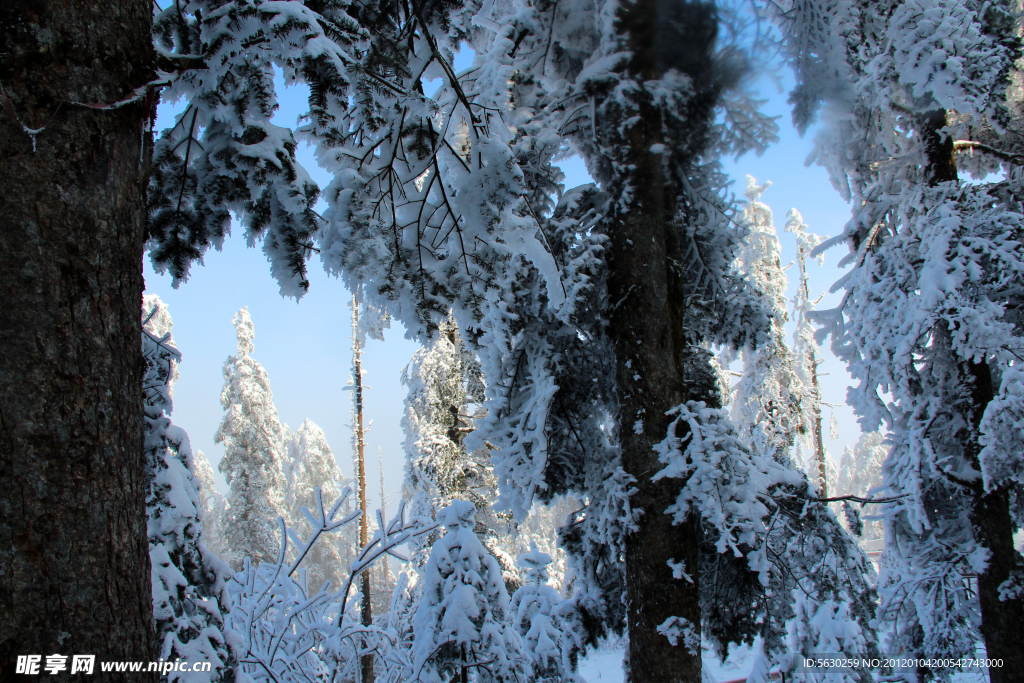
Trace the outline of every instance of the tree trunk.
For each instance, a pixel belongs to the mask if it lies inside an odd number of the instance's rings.
[[[671,262],[681,263],[681,231],[675,199],[679,192],[654,145],[664,144],[661,115],[656,105],[640,104],[639,124],[629,129],[625,139],[611,140],[611,144],[629,148],[629,169],[612,184],[632,189],[629,212],[612,216],[608,257],[608,289],[613,308],[608,329],[616,353],[620,435],[623,469],[637,480],[631,506],[640,513],[637,531],[626,537],[625,558],[630,680],[634,683],[699,683],[701,679],[700,633],[701,613],[698,570],[699,535],[695,518],[677,525],[665,511],[674,504],[681,485],[678,479],[651,480],[664,467],[653,448],[667,437],[670,419],[665,412],[689,400],[703,400],[716,407],[721,399],[707,388],[717,385],[706,355],[694,346],[701,341],[688,333],[685,293]],[[666,3],[648,0],[635,3],[621,24],[635,50],[629,69],[638,81],[659,78],[662,73],[658,46],[659,29],[668,18],[661,15]],[[680,641],[674,644],[656,629],[671,617],[686,619],[698,641],[693,653]],[[682,562],[692,581],[675,578],[668,561]]]
[[[1024,667],[1024,650],[1017,641],[1024,618],[1024,600],[1019,595],[1014,599],[1000,600],[999,586],[1009,579],[1013,570],[1020,567],[1019,554],[1014,548],[1008,493],[1004,488],[978,497],[972,516],[977,540],[991,553],[986,570],[978,576],[978,590],[982,616],[981,630],[986,646],[987,658],[1002,660],[1002,666],[989,668],[989,683],[1011,683],[1019,680]]]
[[[354,399],[355,459],[359,504],[362,515],[359,521],[359,549],[364,548],[368,541],[368,515],[367,492],[365,469],[365,451],[363,409],[363,394],[361,362],[361,348],[358,333],[359,310],[357,297],[353,295],[352,307],[353,381]],[[371,568],[367,568],[361,574],[361,621],[363,626],[371,626],[373,622],[371,594]],[[361,657],[361,683],[374,683],[374,662],[372,653]]]
[[[1000,600],[999,588],[1019,565],[1019,555],[1013,545],[1013,524],[1010,512],[1008,490],[1004,488],[986,493],[980,481],[973,489],[973,508],[970,512],[974,534],[978,543],[989,551],[990,555],[986,570],[977,576],[979,602],[982,618],[981,630],[989,659],[1001,659],[1003,667],[989,669],[990,683],[1008,683],[1018,679],[1024,668],[1024,651],[1016,642],[1024,609],[1024,600],[1019,596],[1014,599]],[[978,442],[980,424],[987,408],[995,396],[992,372],[988,364],[958,359],[961,381],[970,389],[963,419],[971,428],[964,430],[963,442],[966,456],[980,469],[978,458],[981,448]],[[924,113],[921,119],[921,136],[928,165],[927,170],[930,185],[958,181],[958,176],[952,138],[939,132],[947,124],[947,112],[941,108]]]
[[[990,683],[1010,683],[1017,680],[1024,669],[1024,651],[1017,642],[1024,612],[1024,599],[1020,596],[1004,600],[1000,599],[999,588],[1020,565],[1020,557],[1013,544],[1013,524],[1010,512],[1009,491],[1005,488],[986,493],[979,481],[974,491],[974,508],[971,515],[975,538],[990,554],[985,571],[977,575],[978,595],[982,618],[981,630],[988,658],[1002,660],[1002,666],[989,668]],[[972,428],[968,437],[972,440],[969,450],[978,468],[977,457],[981,447],[977,443],[978,429],[987,407],[994,398],[995,392],[991,370],[986,363],[965,362],[961,364],[965,380],[970,386],[972,413],[969,417]]]
[[[67,669],[52,680],[70,680],[71,655],[96,655],[96,681],[157,680],[152,674],[100,673],[100,661],[154,659],[156,654],[146,522],[141,379],[140,322],[145,205],[143,122],[149,115],[143,102],[101,112],[71,102],[110,103],[123,98],[150,79],[152,5],[145,0],[104,3],[82,0],[7,0],[0,4],[0,72],[4,112],[0,114],[0,369],[0,629],[0,682],[14,681],[17,656],[23,655],[68,655]],[[44,129],[32,138],[21,128]]]
[[[612,314],[608,329],[616,350],[620,435],[623,469],[635,478],[637,491],[630,499],[633,510],[642,510],[637,531],[627,537],[625,552],[630,672],[633,683],[700,682],[700,654],[692,655],[681,644],[674,646],[656,628],[671,616],[686,618],[699,634],[698,541],[694,520],[677,526],[665,510],[674,503],[681,484],[677,479],[651,480],[664,467],[653,448],[667,436],[670,419],[664,412],[691,398],[685,394],[679,314],[670,303],[668,264],[671,225],[665,218],[663,198],[671,193],[662,187],[659,158],[645,150],[637,166],[637,205],[643,207],[618,221],[612,236],[609,263],[609,293],[612,301],[624,300]],[[668,561],[684,562],[693,583],[674,578]]]

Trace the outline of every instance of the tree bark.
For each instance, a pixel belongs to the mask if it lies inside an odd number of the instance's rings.
[[[359,504],[362,514],[359,523],[359,548],[364,548],[368,541],[368,514],[367,489],[365,471],[365,451],[363,409],[363,392],[361,362],[361,348],[358,333],[359,310],[357,297],[353,295],[352,307],[353,311],[352,318],[353,374],[355,433],[355,461]],[[361,574],[361,621],[363,626],[372,626],[371,568],[367,568]],[[361,656],[361,683],[374,683],[374,661],[372,653]]]
[[[974,487],[974,506],[971,517],[975,538],[990,553],[986,568],[977,578],[979,603],[982,617],[981,630],[986,648],[986,658],[1002,660],[1002,666],[989,668],[990,683],[1010,683],[1019,680],[1020,671],[1024,671],[1024,651],[1017,642],[1024,612],[1024,600],[1019,596],[1004,600],[1000,600],[1000,586],[1011,578],[1012,571],[1021,568],[1021,559],[1013,544],[1013,523],[1010,511],[1009,490],[1003,487],[987,493],[980,482]],[[970,388],[972,414],[968,416],[972,427],[968,438],[972,440],[968,450],[980,470],[977,458],[981,446],[977,443],[978,429],[986,409],[996,395],[991,370],[986,363],[965,362],[961,364],[964,377]]]
[[[672,191],[663,186],[660,157],[647,151],[649,143],[637,154],[635,212],[621,217],[612,236],[609,263],[609,290],[611,301],[623,301],[610,315],[609,331],[616,351],[620,434],[623,469],[635,478],[637,492],[630,498],[633,509],[641,512],[637,531],[626,538],[625,559],[630,670],[632,683],[700,683],[701,654],[691,654],[681,644],[674,646],[656,628],[671,616],[686,618],[699,635],[698,540],[694,519],[677,526],[665,511],[674,503],[680,487],[679,479],[651,480],[664,467],[653,448],[667,436],[670,419],[664,412],[690,399],[685,393],[679,311],[670,303],[669,264],[672,224],[667,221],[665,204]],[[694,582],[674,578],[668,561],[683,562]]]
[[[638,529],[626,538],[625,563],[630,680],[634,683],[700,683],[702,666],[699,641],[701,614],[698,567],[700,541],[698,521],[692,516],[680,525],[665,511],[675,502],[681,486],[679,479],[652,479],[664,467],[653,448],[667,437],[671,419],[665,412],[689,400],[704,401],[713,408],[720,405],[716,381],[706,353],[701,351],[683,285],[672,264],[682,262],[681,225],[676,200],[681,191],[656,146],[665,143],[660,110],[641,95],[637,123],[611,145],[628,147],[628,169],[612,185],[630,188],[629,212],[612,216],[608,257],[608,292],[612,306],[608,331],[616,352],[620,437],[623,469],[636,480],[631,506],[639,514]],[[638,82],[660,78],[668,66],[685,71],[700,70],[713,44],[716,18],[704,3],[669,3],[657,0],[639,0],[621,20],[620,28],[628,37],[634,55],[628,68]],[[665,25],[688,10],[686,26],[705,30],[688,46],[690,59],[680,63],[678,46],[666,45]],[[675,644],[657,630],[670,617],[686,619],[698,641],[693,653],[680,641]],[[712,108],[698,105],[690,112],[699,131]],[[674,577],[669,562],[683,563],[690,580]],[[664,57],[671,53],[675,62],[666,66]]]
[[[149,114],[141,101],[115,110],[97,110],[72,103],[114,103],[148,81],[151,61],[151,4],[145,0],[102,3],[85,0],[8,0],[0,5],[0,74],[4,110],[0,117],[0,331],[0,609],[0,682],[14,681],[17,655],[66,655],[68,668],[51,679],[70,680],[71,654],[96,655],[95,678],[100,681],[157,680],[152,674],[100,673],[100,661],[154,659],[156,654],[146,522],[141,381],[140,321],[145,205],[143,122]],[[32,139],[22,127],[42,130]]]

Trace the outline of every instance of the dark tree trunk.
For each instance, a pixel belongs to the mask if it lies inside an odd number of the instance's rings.
[[[975,539],[991,553],[986,570],[977,576],[979,602],[982,618],[981,630],[989,659],[1001,659],[1004,666],[990,669],[989,676],[991,683],[1010,683],[1019,679],[1024,667],[1024,651],[1017,642],[1024,612],[1024,600],[1019,596],[1014,599],[1000,600],[999,588],[1021,564],[1021,558],[1013,543],[1013,523],[1010,511],[1008,489],[1002,488],[987,493],[980,482],[973,487],[973,508],[970,512]],[[987,363],[977,363],[957,358],[961,380],[968,389],[964,420],[971,427],[963,432],[963,443],[966,455],[980,469],[978,458],[981,448],[978,442],[979,430],[984,413],[995,396],[992,372]],[[958,181],[958,175],[952,138],[939,132],[947,123],[947,113],[943,108],[926,112],[921,118],[921,135],[928,166],[927,171],[930,184]]]
[[[1002,660],[1002,667],[992,667],[989,672],[990,683],[1011,683],[1018,680],[1024,668],[1024,651],[1017,641],[1024,618],[1024,600],[1019,596],[1001,601],[999,587],[1010,578],[1013,571],[1021,567],[1021,559],[1013,544],[1013,525],[1010,510],[1008,489],[1002,488],[986,493],[980,483],[974,489],[974,506],[971,516],[976,540],[991,553],[986,568],[977,578],[979,603],[982,615],[981,631],[986,646],[987,658]],[[967,362],[962,364],[965,381],[970,384],[972,413],[969,417],[972,428],[969,437],[974,442],[968,446],[976,459],[981,447],[976,443],[979,426],[986,409],[996,394],[990,367],[985,363]]]
[[[0,430],[0,682],[14,681],[17,655],[68,655],[68,669],[51,680],[78,680],[81,674],[70,675],[71,654],[96,655],[96,681],[156,680],[151,674],[100,674],[100,661],[156,659],[145,508],[140,340],[141,266],[144,232],[143,119],[148,115],[142,102],[103,112],[71,103],[114,103],[149,80],[152,5],[146,0],[107,3],[84,0],[6,0],[0,4],[0,79],[4,95],[0,128]],[[21,126],[42,130],[33,142]]]
[[[609,142],[629,148],[629,171],[614,179],[613,186],[632,188],[629,213],[612,216],[608,262],[609,299],[613,304],[608,331],[616,353],[620,435],[623,469],[637,480],[630,505],[640,514],[637,531],[626,538],[625,559],[630,680],[634,683],[699,683],[701,679],[700,633],[701,613],[698,568],[700,538],[694,517],[678,525],[666,511],[675,502],[682,483],[677,479],[651,480],[664,467],[653,448],[666,437],[671,419],[665,412],[689,400],[704,401],[714,408],[720,404],[715,377],[706,354],[698,349],[691,312],[686,311],[684,287],[670,264],[682,262],[680,221],[675,198],[682,192],[659,153],[651,151],[653,145],[672,142],[663,139],[661,112],[653,104],[640,104],[639,125],[630,128],[625,138]],[[664,59],[674,46],[665,46],[664,26],[672,23],[666,13],[671,3],[641,0],[623,17],[619,29],[628,35],[634,54],[628,70],[639,80],[658,79],[665,71]],[[670,7],[675,13],[688,10],[701,21],[686,21],[686,26],[708,29],[687,49],[673,51],[675,58],[685,52],[694,58],[680,66],[678,58],[671,66],[688,71],[689,63],[702,64],[714,42],[715,16],[702,3],[678,3]],[[690,652],[681,640],[674,644],[656,629],[670,617],[685,618],[698,640],[696,652]],[[711,107],[695,106],[691,112],[695,131],[706,125]],[[683,563],[692,581],[674,577],[668,561]]]
[[[921,118],[922,136],[926,157],[928,161],[928,178],[931,185],[943,182],[958,180],[953,141],[951,137],[940,132],[947,124],[947,113],[945,109],[928,110]]]
[[[608,329],[616,350],[620,434],[623,468],[636,479],[637,492],[630,498],[634,510],[642,510],[637,531],[627,537],[625,553],[630,672],[633,683],[700,682],[701,661],[680,644],[674,646],[656,628],[670,617],[684,617],[699,633],[700,611],[698,584],[698,538],[693,520],[677,526],[665,510],[674,503],[681,484],[678,479],[651,480],[664,467],[653,448],[667,436],[670,419],[665,412],[692,397],[686,393],[680,311],[673,305],[668,270],[674,227],[667,219],[666,203],[673,191],[663,186],[660,157],[649,152],[650,142],[637,150],[635,211],[619,220],[612,235],[609,264],[609,299],[623,303],[612,313]],[[694,583],[674,578],[668,561],[683,562]],[[633,427],[642,420],[642,433]]]
[[[1002,666],[989,668],[990,683],[1012,683],[1019,680],[1024,668],[1024,650],[1018,641],[1024,619],[1024,600],[1018,595],[1015,599],[1000,600],[999,586],[1009,579],[1013,570],[1021,567],[1019,553],[1014,549],[1008,491],[1001,489],[978,497],[972,514],[977,540],[991,553],[986,571],[978,576],[978,588],[982,617],[981,631],[985,642],[988,658],[1002,660]]]

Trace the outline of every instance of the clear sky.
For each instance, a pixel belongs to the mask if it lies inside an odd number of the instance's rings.
[[[235,350],[235,334],[231,319],[239,308],[248,305],[255,327],[255,350],[251,355],[267,369],[280,418],[294,430],[308,417],[322,427],[344,473],[351,475],[351,398],[347,390],[351,364],[350,294],[337,280],[326,275],[315,257],[309,264],[311,289],[299,302],[281,297],[261,249],[248,247],[238,228],[220,252],[210,250],[203,265],[194,265],[190,280],[175,291],[168,275],[157,275],[145,259],[146,292],[158,294],[168,306],[174,322],[173,337],[183,357],[174,394],[173,422],[188,431],[193,447],[203,451],[216,469],[224,450],[212,440],[223,413],[219,400],[223,384],[222,365]],[[774,182],[761,199],[773,209],[785,263],[795,258],[795,240],[783,230],[787,211],[796,206],[812,230],[822,235],[838,235],[849,216],[849,207],[832,187],[824,170],[803,165],[812,147],[813,130],[803,139],[792,128],[785,99],[767,80],[768,113],[780,116],[781,141],[759,158],[751,154],[724,164],[735,181],[733,191],[742,197],[746,174]],[[379,505],[380,482],[376,460],[378,446],[382,451],[389,504],[400,492],[403,458],[401,420],[405,392],[398,377],[419,345],[404,338],[404,330],[396,325],[386,335],[386,342],[369,340],[364,356],[367,419],[373,422],[367,437],[368,473],[371,507]],[[854,444],[860,431],[844,399],[851,379],[826,347],[821,372],[824,401],[838,405],[839,440],[830,441],[826,422],[826,447],[837,459],[845,445]],[[845,253],[845,246],[828,251],[824,267],[809,264],[815,294],[825,292],[841,276],[836,264]],[[300,87],[285,90],[276,122],[292,126],[303,109],[304,95]],[[566,188],[590,181],[579,158],[565,161]],[[328,176],[317,167],[310,151],[303,146],[298,155],[316,181],[325,187]],[[161,104],[156,129],[169,126],[180,105]],[[819,307],[835,306],[840,296],[826,294]],[[795,266],[789,273],[794,292]]]

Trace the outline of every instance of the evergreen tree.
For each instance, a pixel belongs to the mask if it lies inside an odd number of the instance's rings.
[[[561,496],[548,503],[535,503],[525,520],[516,523],[516,531],[513,535],[515,543],[513,550],[518,558],[517,563],[522,577],[522,557],[535,549],[549,556],[552,560],[543,568],[548,577],[545,581],[558,592],[567,596],[572,595],[572,584],[575,579],[568,565],[568,558],[565,549],[559,544],[559,530],[582,505],[579,501],[571,496]]]
[[[446,529],[445,535],[434,543],[424,569],[422,595],[414,617],[413,671],[411,679],[436,683],[454,679],[463,683],[492,680],[501,683],[519,681],[524,673],[519,635],[510,620],[509,600],[498,563],[487,551],[473,531],[475,508],[471,502],[456,500],[438,513]]]
[[[261,234],[286,293],[301,293],[305,257],[315,234],[324,264],[423,339],[433,338],[450,310],[480,357],[486,379],[486,416],[467,445],[476,450],[488,443],[504,504],[522,519],[536,500],[573,492],[586,502],[562,533],[580,582],[572,599],[581,643],[629,620],[632,670],[647,681],[698,679],[700,658],[663,634],[685,623],[692,640],[701,624],[724,641],[750,636],[753,620],[733,627],[701,603],[720,599],[714,579],[704,581],[704,566],[727,572],[745,589],[731,598],[745,605],[763,570],[758,533],[733,544],[734,528],[764,528],[782,489],[790,506],[810,495],[808,487],[733,450],[693,452],[711,459],[739,458],[728,466],[764,505],[747,507],[702,501],[686,463],[697,429],[726,429],[709,345],[759,343],[770,326],[760,297],[732,268],[741,237],[716,156],[764,148],[774,137],[774,125],[742,86],[743,57],[719,30],[722,16],[712,2],[563,4],[500,2],[414,6],[275,3],[254,11],[232,1],[211,11],[200,1],[161,14],[162,45],[190,71],[172,85],[191,102],[167,137],[160,174],[154,173],[154,204],[166,229],[154,234],[157,262],[184,278],[189,264],[223,235],[227,213],[202,188],[223,191],[254,239]],[[318,147],[319,160],[334,174],[321,229],[311,230],[305,176],[295,168],[290,137],[267,123],[275,102],[270,86],[275,59],[287,79],[311,84],[309,117],[300,132]],[[554,158],[578,151],[601,186],[562,191]],[[457,75],[450,57],[465,42],[477,54],[473,69]],[[244,204],[273,191],[285,207]],[[424,95],[424,80],[438,77],[443,83],[432,97]],[[671,409],[698,416],[675,421]],[[254,167],[255,173],[237,173],[238,163]]]
[[[882,484],[882,467],[889,450],[884,443],[884,436],[878,431],[862,434],[853,448],[845,449],[838,468],[838,475],[835,485],[836,497],[849,495],[869,499],[868,493]],[[865,541],[880,540],[885,536],[881,520],[865,520],[860,535]]]
[[[437,338],[416,353],[401,375],[402,383],[408,388],[402,425],[405,432],[406,465],[403,492],[413,515],[434,518],[455,499],[469,500],[477,507],[476,532],[501,565],[506,585],[513,590],[518,586],[518,573],[509,552],[511,530],[509,517],[493,511],[497,486],[486,445],[471,452],[465,444],[465,436],[474,430],[476,421],[483,416],[484,386],[482,371],[474,353],[464,342],[454,319],[450,317],[439,326]],[[422,538],[415,558],[422,565],[436,537]]]
[[[876,637],[871,621],[874,611],[873,574],[864,556],[827,507],[822,484],[815,497],[809,481],[797,474],[800,463],[789,456],[793,442],[814,442],[812,429],[818,420],[820,398],[813,374],[801,376],[797,370],[813,369],[813,353],[794,358],[786,341],[786,282],[770,208],[759,200],[768,184],[760,186],[748,175],[746,219],[753,227],[739,258],[743,268],[765,299],[765,308],[772,313],[769,337],[764,347],[743,350],[744,370],[735,390],[738,431],[732,436],[723,418],[714,416],[706,427],[711,449],[733,450],[733,464],[726,458],[718,461],[741,478],[740,490],[722,497],[723,507],[738,504],[756,490],[763,503],[776,511],[762,538],[756,531],[750,551],[753,557],[765,553],[760,580],[767,590],[747,596],[740,577],[709,556],[710,575],[728,584],[710,604],[726,617],[720,620],[730,629],[740,626],[731,636],[721,630],[712,641],[719,647],[730,639],[743,639],[744,629],[759,628],[761,646],[753,680],[761,680],[775,666],[788,673],[799,665],[799,656],[825,651],[853,654],[877,650]],[[800,265],[802,295],[797,294],[798,340],[807,333],[806,308],[807,278],[805,266]],[[871,678],[866,666],[836,680],[863,681]],[[788,227],[798,231],[798,251],[809,239],[802,223],[793,226],[794,209]],[[705,444],[685,451],[697,460],[707,456]],[[817,478],[818,461],[811,461],[805,469],[811,481]],[[762,489],[755,481],[764,476],[771,482]],[[741,607],[752,599],[758,606],[754,611]],[[713,510],[712,518],[726,510]],[[819,675],[803,674],[814,681]]]
[[[551,555],[539,551],[536,543],[531,541],[530,550],[519,556],[518,563],[524,574],[523,585],[513,594],[510,605],[510,613],[522,639],[523,653],[528,664],[528,677],[535,681],[554,681],[573,680],[576,663],[574,657],[578,648],[575,643],[566,643],[566,638],[561,629],[562,624],[556,609],[563,602],[557,591],[549,583],[548,566],[552,561]]]
[[[324,501],[341,500],[343,491],[352,481],[344,477],[321,429],[307,418],[298,429],[290,435],[287,445],[286,474],[287,485],[285,501],[289,526],[304,536],[308,535],[310,524],[302,509],[316,510],[316,490],[320,488]],[[356,544],[353,526],[347,525],[317,543],[300,566],[307,571],[308,592],[315,593],[327,579],[331,582],[332,590],[340,588],[355,554]],[[344,505],[340,512],[344,517],[353,511]]]
[[[241,568],[245,557],[255,562],[275,562],[280,549],[277,517],[286,517],[285,497],[286,483],[283,468],[285,429],[280,422],[274,405],[268,377],[262,366],[250,356],[253,350],[254,328],[247,308],[243,308],[235,316],[238,355],[229,356],[223,367],[225,383],[221,398],[225,414],[215,436],[215,442],[224,444],[225,454],[218,466],[230,486],[226,519],[223,523],[225,545],[229,552],[228,560],[236,569]]]
[[[734,390],[732,414],[740,429],[740,437],[753,448],[781,462],[791,462],[791,451],[797,436],[804,428],[804,411],[801,400],[807,391],[793,367],[793,356],[786,341],[785,324],[789,321],[785,293],[789,285],[781,264],[781,251],[774,224],[772,210],[759,199],[771,183],[758,186],[753,176],[748,175],[745,196],[749,199],[743,215],[751,230],[740,253],[741,268],[764,298],[764,306],[771,314],[770,331],[761,347],[742,349],[743,373]]]
[[[801,422],[797,439],[796,462],[809,473],[816,472],[819,491],[824,498],[828,496],[828,457],[824,448],[821,409],[821,394],[817,371],[817,344],[814,338],[815,327],[811,316],[817,302],[812,300],[807,265],[807,258],[815,258],[819,265],[823,265],[823,255],[811,256],[822,240],[819,236],[811,232],[798,211],[794,207],[787,215],[786,231],[794,234],[797,245],[797,263],[800,281],[797,286],[793,302],[796,324],[793,339],[793,367],[800,384]]]
[[[143,383],[146,424],[144,446],[147,469],[147,504],[155,623],[161,646],[160,657],[165,660],[180,659],[195,663],[209,662],[212,666],[209,672],[170,672],[167,681],[232,681],[237,658],[221,613],[228,611],[229,600],[226,583],[230,576],[229,567],[211,552],[205,542],[203,511],[199,494],[200,484],[195,474],[191,448],[187,433],[171,424],[171,388],[181,356],[172,344],[170,315],[158,297],[147,296],[143,303],[143,331],[142,342],[146,371]]]
[[[217,489],[212,467],[202,450],[197,450],[193,459],[195,476],[199,484],[198,490],[203,517],[203,533],[207,546],[219,557],[225,557],[228,551],[224,544],[224,533],[223,524],[227,517],[227,500]]]
[[[1020,16],[1016,5],[959,0],[876,3],[848,0],[824,5],[801,2],[773,3],[799,83],[792,95],[795,122],[806,129],[820,109],[827,113],[825,130],[816,139],[815,157],[855,210],[842,235],[826,244],[846,243],[850,249],[843,301],[835,310],[815,314],[832,336],[833,348],[859,383],[849,395],[866,431],[884,424],[891,449],[883,468],[885,535],[884,614],[897,622],[891,650],[922,657],[970,657],[982,638],[989,657],[1003,658],[1004,667],[988,672],[993,683],[1012,680],[1024,666],[1024,654],[1016,643],[1015,625],[1024,608],[1024,591],[1015,590],[1023,561],[1011,541],[1022,520],[1012,507],[1021,494],[1018,371],[1022,338],[1018,301],[1024,261],[1016,133],[1021,127],[1014,68],[1020,56]],[[1007,182],[984,183],[987,172],[1001,168],[1007,172]],[[958,163],[982,182],[964,183]],[[949,676],[951,671],[921,671],[906,676]],[[957,154],[967,150],[979,157],[972,161]]]

